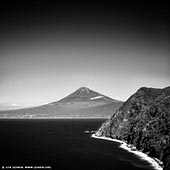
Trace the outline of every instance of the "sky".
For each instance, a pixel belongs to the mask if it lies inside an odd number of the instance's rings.
[[[84,86],[113,98],[124,101],[139,88],[144,86],[158,88],[163,88],[170,85],[170,50],[169,21],[168,4],[160,2],[152,4],[143,2],[134,3],[119,1],[115,4],[110,1],[61,1],[57,2],[34,0],[36,1],[29,1],[25,0],[16,2],[7,0],[2,2],[0,6],[0,104],[25,105],[39,105],[61,99],[79,88]]]

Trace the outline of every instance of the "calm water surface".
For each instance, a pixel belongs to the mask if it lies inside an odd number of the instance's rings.
[[[2,169],[4,165],[5,170],[6,168],[12,166],[8,169],[13,169],[18,166],[22,167],[26,170],[26,166],[31,166],[35,169],[39,167],[39,169],[46,169],[50,168],[54,170],[126,170],[124,169],[133,170],[150,170],[152,169],[148,163],[139,159],[134,155],[124,150],[119,148],[119,144],[115,142],[108,141],[91,138],[91,133],[84,133],[87,131],[97,130],[100,126],[104,120],[0,120],[0,168]]]

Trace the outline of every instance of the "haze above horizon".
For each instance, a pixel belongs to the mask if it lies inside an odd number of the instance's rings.
[[[0,40],[0,104],[15,104],[24,105],[29,104],[38,105],[59,100],[76,90],[80,87],[84,86],[110,97],[116,99],[125,101],[129,96],[142,86],[158,88],[163,88],[170,85],[170,47],[169,26],[168,5],[164,4],[135,4],[124,3],[119,2],[115,3],[103,2],[94,3],[90,2],[75,3],[71,2],[65,3],[54,3],[46,1],[19,1],[6,4],[1,4],[0,19],[1,19]]]

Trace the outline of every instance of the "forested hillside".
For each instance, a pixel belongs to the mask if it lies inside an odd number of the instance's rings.
[[[135,145],[137,149],[143,152],[148,154],[149,156],[157,158],[163,162],[164,166],[164,170],[170,170],[170,87],[162,89],[158,89],[142,87],[134,94],[114,113],[110,119],[106,121],[98,131],[95,135],[101,136],[105,136],[114,138],[124,140],[129,144]]]

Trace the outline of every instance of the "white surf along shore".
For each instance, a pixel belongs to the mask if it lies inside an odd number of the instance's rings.
[[[141,159],[146,161],[150,163],[152,167],[156,170],[163,170],[162,165],[161,167],[162,163],[160,160],[153,158],[150,157],[146,154],[140,151],[137,151],[135,147],[131,145],[129,145],[123,141],[115,139],[109,138],[110,137],[105,137],[103,136],[99,137],[94,134],[92,134],[91,137],[94,138],[106,140],[112,141],[120,143],[120,146],[119,147],[124,149],[127,150],[127,151],[132,153],[139,157]]]

